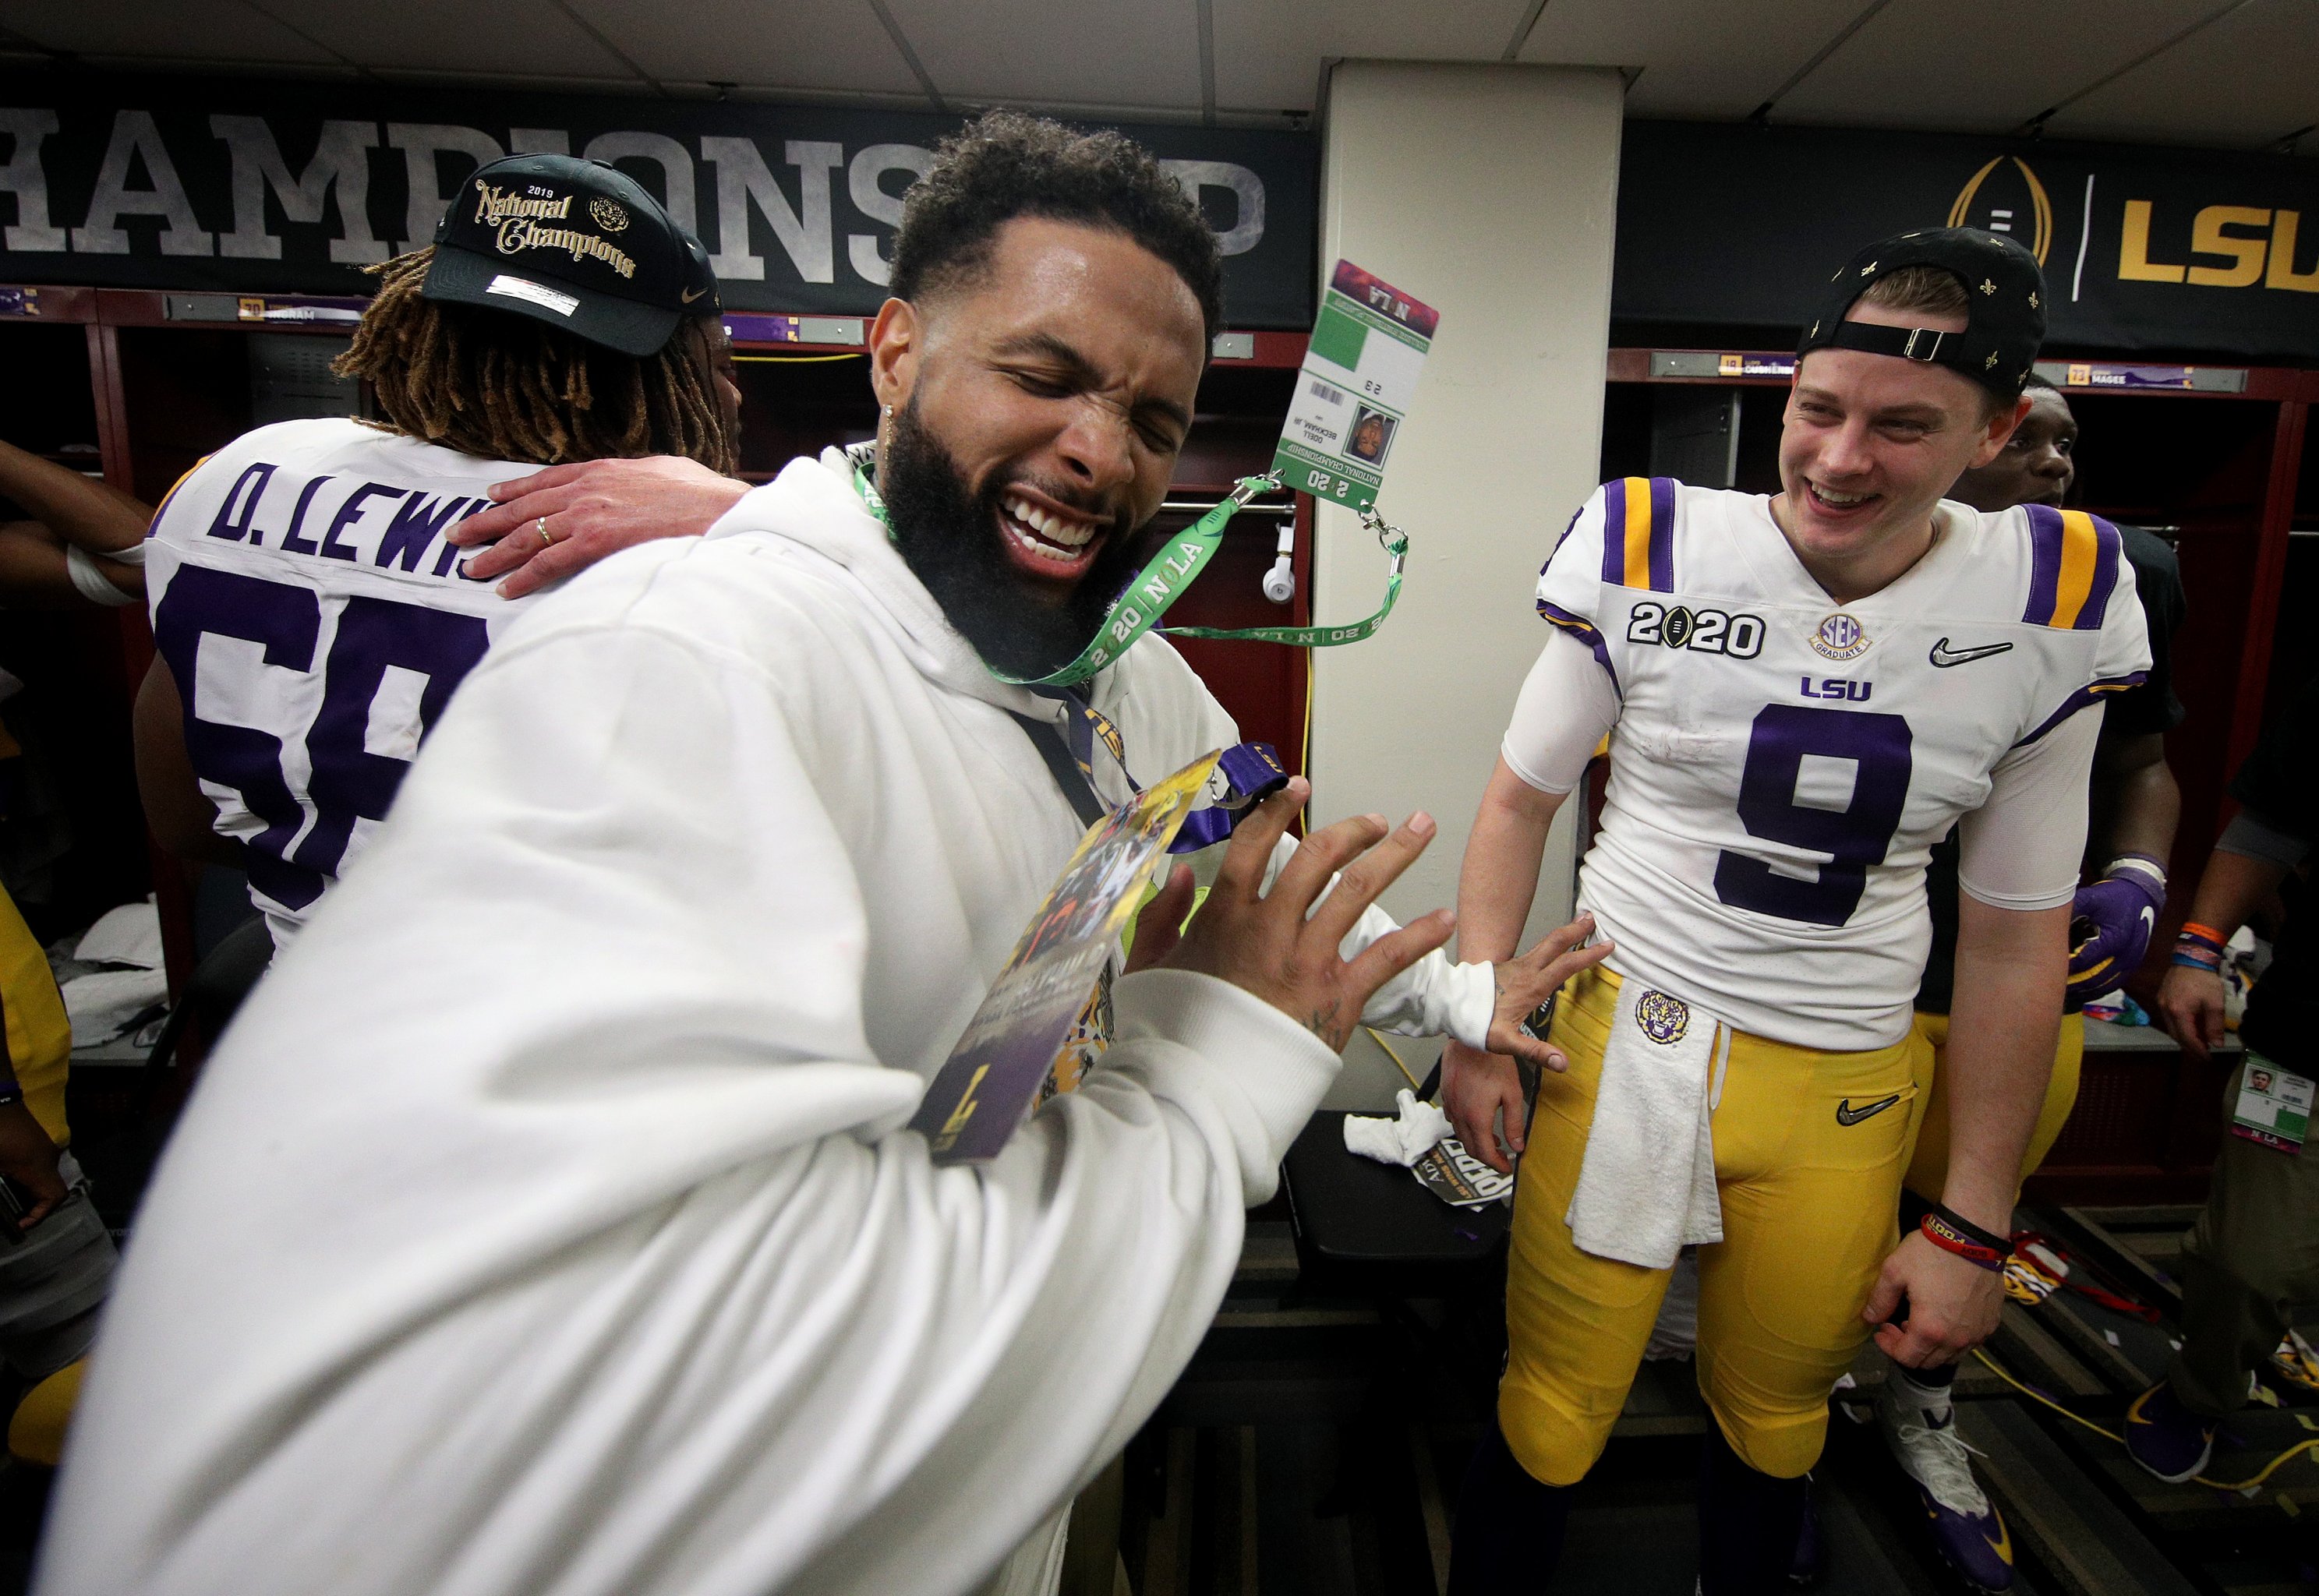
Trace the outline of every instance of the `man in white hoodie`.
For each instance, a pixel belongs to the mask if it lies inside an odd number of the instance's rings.
[[[872,352],[883,419],[875,476],[838,454],[793,463],[702,538],[665,539],[609,562],[524,615],[465,681],[403,786],[391,824],[282,958],[213,1059],[149,1198],[59,1489],[39,1588],[63,1592],[941,1591],[1051,1585],[1069,1499],[1141,1425],[1196,1344],[1236,1263],[1242,1223],[1366,1014],[1513,1047],[1516,1020],[1581,964],[1576,926],[1493,970],[1443,965],[1444,912],[1398,931],[1369,905],[1433,832],[1367,816],[1285,844],[1301,780],[1244,822],[1180,943],[1190,882],[1180,871],[1143,920],[1100,1069],[1039,1110],[988,1166],[937,1169],[905,1123],[1083,825],[1023,721],[1116,734],[1084,772],[1108,800],[1233,736],[1232,726],[1172,650],[1149,637],[1071,697],[1042,698],[992,674],[1041,675],[1078,654],[1159,503],[1182,441],[1217,307],[1214,244],[1181,193],[1127,140],[1001,115],[961,134],[912,199]]]

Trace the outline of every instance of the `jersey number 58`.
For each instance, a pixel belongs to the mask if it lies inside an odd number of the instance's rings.
[[[410,762],[368,748],[372,707],[391,668],[426,677],[419,703],[420,726],[432,726],[456,685],[488,650],[488,629],[483,618],[365,596],[346,597],[322,672],[322,694],[310,726],[267,729],[203,718],[197,686],[198,650],[204,634],[258,644],[266,665],[302,672],[315,669],[322,612],[320,595],[307,588],[189,564],[178,570],[156,611],[155,643],[184,695],[187,753],[195,770],[209,782],[235,789],[263,830],[248,839],[248,874],[257,891],[294,911],[313,901],[338,870],[357,818],[383,819]],[[307,773],[298,791],[284,755],[286,743],[302,734]]]

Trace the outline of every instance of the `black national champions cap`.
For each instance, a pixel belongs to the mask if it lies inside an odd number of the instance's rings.
[[[1834,275],[1798,349],[1799,357],[1818,347],[1842,347],[1936,364],[1958,372],[2007,401],[2019,398],[2045,333],[2044,284],[2035,257],[2019,243],[1990,231],[1954,228],[1908,232],[1869,246]],[[1967,329],[1962,333],[1846,321],[1845,313],[1872,283],[1897,271],[1917,266],[1945,269],[1964,285],[1971,304]]]
[[[421,291],[426,299],[512,311],[635,357],[654,355],[666,345],[682,320],[719,311],[716,280],[702,247],[637,183],[608,164],[561,155],[528,153],[482,166],[463,185],[435,232],[436,253]]]

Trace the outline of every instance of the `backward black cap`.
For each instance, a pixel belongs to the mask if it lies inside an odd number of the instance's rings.
[[[2035,257],[2017,241],[1982,230],[1952,228],[1909,232],[1868,246],[1832,278],[1798,348],[1799,356],[1822,347],[1843,347],[1940,365],[1957,372],[2008,402],[2018,398],[2032,370],[2045,331],[2045,284]],[[1954,333],[1847,321],[1845,315],[1872,283],[1897,271],[1920,266],[1945,270],[1962,282],[1971,306],[1965,331]]]
[[[718,311],[717,284],[705,250],[639,184],[608,163],[555,154],[526,154],[485,164],[464,182],[435,233],[436,254],[420,292],[429,300],[462,303],[525,316],[632,356],[650,356],[666,345],[684,319]]]

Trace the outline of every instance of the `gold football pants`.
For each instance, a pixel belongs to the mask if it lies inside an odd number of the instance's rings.
[[[1883,1261],[1896,1244],[1896,1204],[1932,1061],[1930,1043],[1914,1029],[1900,1043],[1867,1052],[1823,1052],[1735,1032],[1711,1128],[1725,1240],[1700,1248],[1698,1384],[1726,1438],[1748,1466],[1775,1477],[1794,1478],[1813,1466],[1824,1442],[1831,1387],[1869,1331],[1860,1313]],[[1609,1028],[1616,1015],[1619,977],[1597,968],[1573,978],[1557,1005],[1551,1040],[1569,1056],[1568,1072],[1544,1075],[1517,1188],[1508,1282],[1509,1365],[1500,1391],[1499,1419],[1511,1452],[1532,1476],[1557,1486],[1575,1483],[1600,1456],[1626,1398],[1665,1293],[1668,1272],[1580,1253],[1565,1222],[1584,1153]]]
[[[1949,1034],[1949,1015],[1921,1012],[1915,1014],[1914,1026],[1933,1050],[1935,1077],[1928,1090],[1916,1146],[1904,1182],[1908,1190],[1929,1202],[1940,1200],[1948,1162],[1949,1127],[1945,1056]],[[2062,1016],[2047,1093],[2023,1162],[2024,1179],[2041,1166],[2069,1118],[2077,1098],[2084,1049],[2084,1022],[2082,1014],[2071,1014]]]

